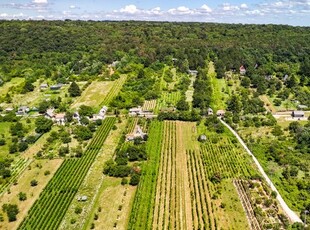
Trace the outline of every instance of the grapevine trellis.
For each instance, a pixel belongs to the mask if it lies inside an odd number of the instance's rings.
[[[93,139],[87,148],[87,149],[81,158],[66,159],[42,192],[38,200],[37,200],[29,211],[27,216],[20,225],[18,229],[57,229],[61,222],[68,208],[96,157],[116,120],[116,117],[107,117],[97,131]]]

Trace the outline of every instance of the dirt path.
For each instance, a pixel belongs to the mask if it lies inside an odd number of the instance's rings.
[[[260,172],[263,176],[268,184],[271,188],[271,189],[277,193],[277,199],[281,206],[283,210],[287,215],[292,222],[302,222],[301,220],[295,212],[291,210],[283,199],[278,191],[272,182],[264,171],[264,170],[256,158],[253,154],[248,148],[244,142],[241,138],[237,133],[236,131],[231,128],[228,124],[221,119],[220,120],[235,136],[247,152],[248,154],[252,156],[253,160],[257,166]]]

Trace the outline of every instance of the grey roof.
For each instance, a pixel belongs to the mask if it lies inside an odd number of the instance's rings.
[[[304,111],[293,111],[293,114],[296,115],[304,115]]]

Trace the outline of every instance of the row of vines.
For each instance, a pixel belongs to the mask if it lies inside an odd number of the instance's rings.
[[[148,160],[143,166],[142,171],[142,175],[135,197],[134,203],[132,209],[128,226],[128,229],[152,229],[153,212],[155,205],[154,200],[156,189],[156,183],[157,179],[161,153],[161,146],[163,135],[163,122],[153,121],[150,126],[149,131],[149,137],[146,145],[146,149],[148,156]]]
[[[116,120],[113,116],[105,119],[97,131],[96,134],[81,158],[66,159],[40,195],[39,199],[35,203],[30,210],[27,216],[20,225],[18,229],[57,229],[63,218],[69,206],[77,192],[80,186],[96,157]]]
[[[100,105],[100,106],[107,105],[105,106],[109,105],[109,104],[113,99],[118,94],[126,80],[127,79],[126,75],[121,75],[121,77],[115,81],[115,83],[112,88],[105,97],[103,102]]]

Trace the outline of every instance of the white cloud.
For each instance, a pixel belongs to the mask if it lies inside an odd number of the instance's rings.
[[[244,3],[240,5],[240,8],[243,9],[247,9],[248,8],[247,4]]]
[[[169,9],[167,12],[173,15],[183,15],[192,14],[193,12],[194,11],[184,6],[180,6],[176,8]]]
[[[48,4],[48,0],[33,0],[32,3],[39,4]]]
[[[212,11],[212,9],[207,5],[205,4],[201,6],[201,9],[207,12],[211,13]]]
[[[237,6],[233,5],[232,5],[228,3],[223,3],[222,5],[222,9],[225,11],[233,11],[241,9]]]
[[[125,7],[120,9],[119,12],[123,13],[134,14],[140,11],[139,10],[135,5],[128,5],[126,6]]]
[[[125,5],[119,9],[108,12],[104,11],[91,11],[83,10],[83,12],[78,11],[79,7],[74,4],[67,6],[67,7],[57,11],[53,9],[53,1],[45,0],[27,0],[29,3],[14,3],[0,4],[0,9],[10,8],[11,9],[16,9],[18,13],[14,15],[5,11],[0,13],[0,18],[7,19],[17,18],[26,19],[32,14],[32,18],[42,18],[42,16],[47,19],[83,19],[104,20],[108,19],[113,20],[133,20],[178,21],[197,21],[201,22],[212,21],[234,23],[277,23],[286,22],[289,16],[298,18],[300,24],[306,25],[310,25],[310,0],[257,0],[257,4],[246,3],[244,1],[237,5],[228,3],[229,1],[223,4],[219,4],[215,7],[211,7],[206,4],[196,8],[185,6],[176,6],[168,10],[164,10],[159,7],[155,7],[150,9],[143,9],[133,4]],[[20,16],[17,14],[22,11],[24,14]]]

